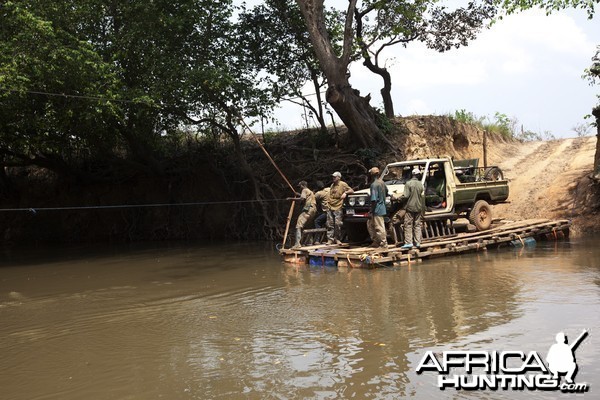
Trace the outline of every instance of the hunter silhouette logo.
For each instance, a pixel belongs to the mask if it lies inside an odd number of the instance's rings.
[[[428,350],[416,368],[416,373],[420,374],[426,371],[434,371],[438,372],[437,382],[440,389],[453,388],[457,390],[510,390],[538,390],[555,391],[559,390],[566,393],[578,393],[587,392],[590,387],[588,383],[575,383],[574,378],[577,373],[578,369],[574,353],[576,349],[587,336],[589,331],[585,330],[569,345],[567,337],[562,331],[555,335],[556,344],[551,345],[544,363],[542,357],[535,351],[527,352],[510,350],[506,351],[444,351],[438,354]],[[564,374],[565,382],[561,383],[561,378]]]
[[[550,347],[546,360],[548,364],[548,368],[552,373],[554,379],[559,379],[559,375],[566,374],[566,382],[570,384],[574,384],[574,377],[577,371],[577,366],[574,352],[576,348],[588,334],[588,331],[584,329],[583,331],[573,344],[569,345],[566,336],[563,332],[559,332],[556,336],[556,343]]]

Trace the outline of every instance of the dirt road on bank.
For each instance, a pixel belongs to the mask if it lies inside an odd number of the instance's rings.
[[[489,160],[489,165],[498,165],[503,170],[505,178],[509,180],[510,193],[509,198],[510,204],[494,205],[494,217],[514,220],[532,218],[571,218],[577,216],[577,208],[575,204],[578,189],[577,184],[581,178],[592,172],[596,141],[596,136],[538,142],[512,143],[498,145],[491,153]]]

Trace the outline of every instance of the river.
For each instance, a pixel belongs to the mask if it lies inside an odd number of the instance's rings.
[[[568,398],[561,391],[439,389],[437,371],[415,372],[429,349],[440,357],[444,351],[536,351],[544,359],[558,332],[564,332],[572,342],[586,328],[590,332],[575,350],[578,369],[575,382],[588,384],[587,398],[600,396],[600,238],[554,243],[539,243],[534,247],[496,250],[430,260],[407,267],[366,270],[283,265],[277,253],[266,243],[202,244],[149,244],[130,246],[10,249],[0,252],[0,399],[245,399],[356,398],[391,399],[402,398]]]

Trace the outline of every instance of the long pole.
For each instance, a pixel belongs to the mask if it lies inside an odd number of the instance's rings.
[[[251,134],[261,149],[272,164],[295,195],[296,193],[293,186],[282,171],[280,169],[270,155],[251,128],[250,128],[240,116],[239,119],[243,125]],[[282,244],[282,249],[285,249],[285,245],[290,225],[294,210],[295,205],[295,201],[292,202],[289,213],[287,218],[285,231]]]
[[[484,168],[487,168],[487,134],[485,130],[483,133],[483,156]]]
[[[287,219],[285,231],[283,238],[282,247],[282,249],[285,249],[285,246],[287,237],[289,230],[290,223],[293,215],[295,205],[295,201],[292,201],[289,213]]]
[[[293,186],[287,178],[279,168],[268,152],[264,147],[262,143],[261,143],[256,135],[245,122],[243,119],[239,118],[243,125],[251,134],[261,149],[275,168],[290,188],[294,194],[296,193]]]

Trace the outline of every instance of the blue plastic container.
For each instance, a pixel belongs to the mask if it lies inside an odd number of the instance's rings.
[[[336,267],[336,262],[334,258],[328,257],[310,256],[309,261],[309,265],[313,266],[317,266]]]
[[[527,237],[520,240],[515,240],[511,241],[511,245],[515,247],[528,247],[535,246],[536,242],[535,238],[531,237]]]

